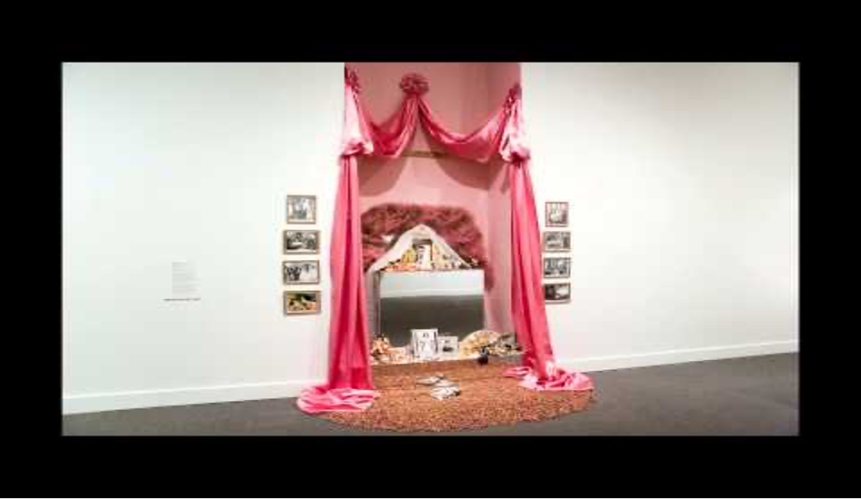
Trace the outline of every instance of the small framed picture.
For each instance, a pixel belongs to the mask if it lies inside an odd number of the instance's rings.
[[[544,252],[568,252],[571,248],[571,235],[570,231],[545,231],[543,234],[543,248]]]
[[[545,303],[566,303],[570,302],[570,283],[544,283],[544,295]]]
[[[304,291],[284,291],[284,309],[285,315],[316,314],[320,314],[321,298],[320,291]]]
[[[546,211],[545,216],[545,225],[548,227],[568,227],[568,215],[569,211],[567,202],[546,202],[545,207]]]
[[[319,253],[319,230],[284,230],[283,254],[315,254]]]
[[[418,361],[425,361],[437,359],[438,347],[438,329],[411,329],[412,336],[411,347],[412,345],[413,358]]]
[[[438,336],[438,359],[445,360],[457,359],[459,356],[459,340],[457,336]]]
[[[320,284],[319,260],[305,260],[303,261],[287,261],[283,262],[283,279],[285,285],[304,284]]]
[[[546,279],[563,278],[570,278],[571,257],[544,257],[543,277]]]
[[[316,196],[310,195],[287,195],[287,224],[312,224],[316,223]]]

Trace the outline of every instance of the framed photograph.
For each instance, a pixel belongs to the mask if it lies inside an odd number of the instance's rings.
[[[310,195],[287,195],[287,224],[312,224],[316,223],[316,196]]]
[[[283,262],[283,279],[285,285],[304,284],[320,284],[319,260],[305,260],[303,261],[287,261]]]
[[[568,227],[568,217],[569,209],[567,202],[546,202],[545,205],[546,212],[545,213],[545,225],[548,227]]]
[[[545,279],[566,278],[570,278],[571,257],[544,257],[543,276]]]
[[[304,291],[284,291],[284,309],[285,315],[316,314],[320,314],[321,298],[320,291]]]
[[[411,343],[414,360],[421,361],[433,360],[437,358],[438,346],[438,329],[411,329],[412,339]]]
[[[543,236],[543,248],[544,252],[567,252],[571,250],[571,235],[570,231],[544,231]]]
[[[570,283],[544,283],[544,293],[545,303],[566,303],[570,302]]]
[[[459,356],[459,340],[457,336],[438,336],[438,359],[445,360],[457,359]]]
[[[284,230],[283,254],[315,254],[319,253],[319,230]]]

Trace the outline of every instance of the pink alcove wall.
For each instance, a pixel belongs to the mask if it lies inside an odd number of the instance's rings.
[[[503,333],[513,331],[510,313],[510,218],[507,180],[500,160],[482,164],[454,157],[436,158],[419,158],[409,157],[395,160],[363,159],[359,163],[360,207],[362,212],[378,204],[389,202],[460,206],[470,211],[483,235],[488,256],[494,268],[495,286],[485,293],[486,327]],[[346,63],[358,72],[362,87],[361,98],[376,122],[389,117],[397,108],[403,96],[399,84],[402,75],[413,72],[420,73],[428,79],[430,90],[425,96],[426,101],[437,116],[449,129],[460,132],[471,132],[483,124],[493,112],[501,106],[510,87],[520,80],[520,63]],[[443,150],[439,145],[428,146],[430,140],[420,126],[408,149]]]

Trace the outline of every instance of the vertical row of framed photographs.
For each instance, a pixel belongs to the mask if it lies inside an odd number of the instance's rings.
[[[320,259],[305,259],[298,260],[286,260],[282,262],[282,279],[285,286],[320,285]],[[286,229],[283,233],[283,252],[284,256],[299,255],[319,255],[320,245],[320,231],[316,229]],[[297,289],[283,291],[284,315],[319,314],[321,309],[321,290]],[[316,224],[317,208],[316,195],[287,195],[287,224]]]
[[[544,253],[566,253],[571,251],[571,233],[567,230],[544,230],[542,240],[542,248]],[[571,265],[571,256],[561,256],[554,255],[543,257],[543,279],[570,279]],[[569,219],[569,206],[568,202],[547,201],[545,205],[545,228],[567,228]],[[570,282],[545,282],[543,286],[545,303],[549,304],[570,302]]]

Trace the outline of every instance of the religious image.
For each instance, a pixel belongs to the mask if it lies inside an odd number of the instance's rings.
[[[565,303],[570,302],[570,283],[544,283],[544,293],[545,303]]]
[[[284,254],[316,254],[319,250],[319,230],[284,230]]]
[[[546,214],[545,225],[548,227],[567,227],[568,223],[568,202],[546,202]]]
[[[545,231],[543,243],[544,252],[565,252],[570,251],[571,247],[570,235],[570,231]]]
[[[285,315],[308,314],[318,314],[320,311],[320,291],[284,291],[284,305]]]
[[[571,257],[544,257],[544,271],[543,276],[546,279],[561,278],[570,278]]]
[[[285,285],[298,284],[316,284],[320,283],[319,264],[319,260],[310,260],[306,261],[289,261],[283,262],[283,276]]]
[[[287,224],[312,224],[316,222],[316,197],[308,195],[288,195],[287,200]]]

